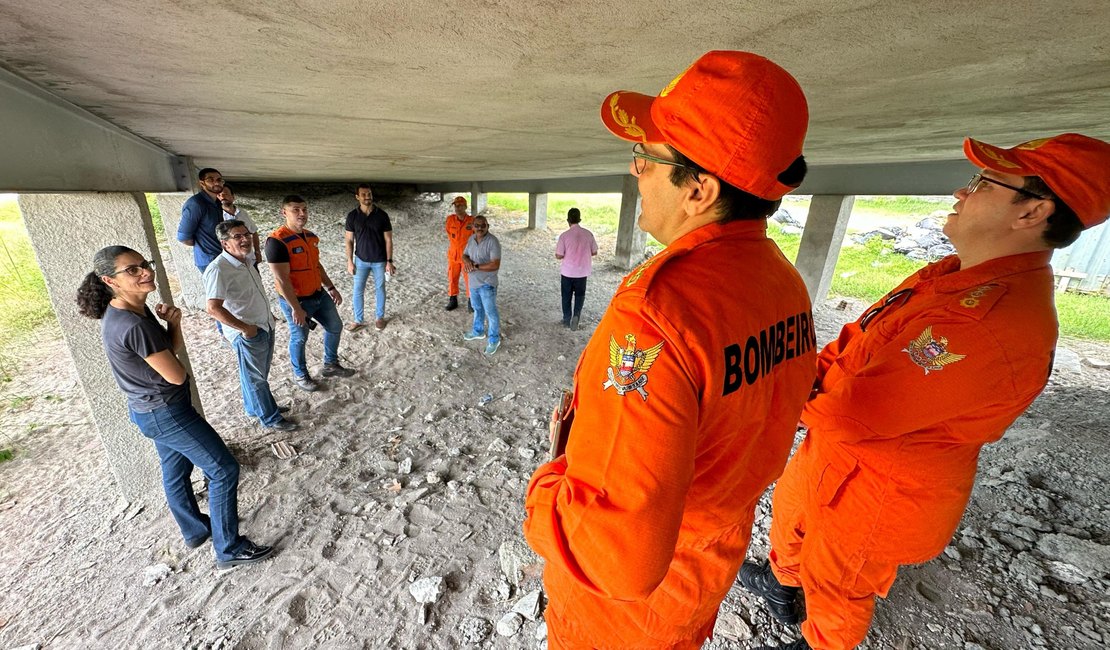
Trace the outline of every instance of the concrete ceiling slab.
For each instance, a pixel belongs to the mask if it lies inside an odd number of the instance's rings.
[[[706,49],[748,49],[770,57],[795,74],[808,95],[812,114],[806,157],[815,166],[956,160],[966,134],[1003,144],[1073,130],[1110,139],[1110,7],[1105,0],[878,2],[873,0],[716,2],[496,0],[437,1],[263,0],[68,0],[62,3],[7,0],[0,7],[0,66],[76,105],[199,165],[218,167],[228,178],[258,180],[437,182],[584,177],[625,173],[629,147],[606,132],[598,118],[602,97],[616,88],[655,93]]]

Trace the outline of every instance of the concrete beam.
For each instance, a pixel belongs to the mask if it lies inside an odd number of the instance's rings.
[[[203,310],[206,305],[206,294],[201,273],[195,265],[192,247],[185,246],[177,240],[176,234],[182,215],[183,204],[193,195],[189,193],[159,193],[156,197],[164,228],[166,241],[170,250],[170,260],[179,283],[181,303],[191,310]]]
[[[639,229],[636,222],[640,207],[640,197],[636,178],[630,175],[625,175],[621,190],[622,197],[619,216],[616,247],[614,261],[620,268],[631,269],[640,262],[643,256],[646,244],[646,233]]]
[[[175,155],[72,104],[7,71],[0,69],[0,142],[4,142],[4,155],[0,156],[0,191],[31,192],[105,191],[173,191],[184,188],[181,163]]]
[[[821,305],[829,293],[834,270],[844,238],[854,201],[855,196],[831,195],[817,195],[812,198],[795,265],[809,289],[810,298],[815,308]]]
[[[528,229],[545,229],[548,210],[548,199],[549,195],[546,193],[529,193],[529,202]]]
[[[101,340],[100,323],[78,314],[73,294],[91,268],[92,255],[101,248],[110,245],[126,245],[157,263],[157,301],[173,304],[167,274],[161,259],[145,198],[140,194],[116,193],[86,193],[82,194],[20,194],[19,204],[56,313],[111,467],[124,497],[127,501],[153,503],[162,499],[160,467],[153,445],[130,423],[126,402],[111,373]],[[200,407],[194,387],[194,403]],[[187,354],[181,357],[188,369]]]

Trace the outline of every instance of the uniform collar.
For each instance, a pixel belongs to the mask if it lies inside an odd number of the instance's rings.
[[[749,220],[736,220],[725,223],[715,222],[696,229],[682,236],[666,248],[673,251],[687,250],[695,247],[707,241],[720,238],[755,239],[767,239],[767,219],[751,219]]]
[[[945,258],[922,269],[919,275],[920,280],[934,280],[937,292],[956,292],[985,284],[1003,277],[1048,267],[1053,251],[1047,250],[1008,256],[992,259],[965,270],[961,270],[958,256],[954,255]]]

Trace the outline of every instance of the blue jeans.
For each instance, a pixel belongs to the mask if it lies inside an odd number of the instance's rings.
[[[239,377],[244,405],[247,415],[259,418],[264,426],[272,426],[283,419],[269,386],[268,377],[274,353],[274,333],[259,327],[256,335],[252,339],[240,334],[231,342],[238,358]]]
[[[356,322],[362,323],[364,314],[364,295],[369,273],[373,271],[375,294],[375,319],[385,318],[385,262],[364,262],[356,256],[354,260],[356,271],[354,277],[354,283],[352,299],[353,314]]]
[[[239,475],[239,465],[218,434],[195,410],[188,399],[144,413],[130,412],[130,420],[155,444],[161,463],[164,490],[170,510],[187,542],[199,542],[211,534],[217,560],[230,560],[241,548],[245,539],[239,533],[239,520],[237,510],[237,491]],[[209,481],[209,517],[200,512],[192,486],[190,477],[194,466],[200,467]]]
[[[587,281],[587,277],[577,278],[573,278],[565,276],[561,276],[561,296],[562,304],[563,324],[569,324],[572,317],[580,317],[586,288]],[[573,313],[571,307],[571,302],[572,294],[574,298]]]
[[[500,338],[500,320],[496,302],[496,287],[488,285],[471,288],[470,297],[471,305],[474,309],[473,333],[477,334],[488,333],[488,339],[491,344],[499,342]],[[488,332],[485,326],[488,317]]]
[[[342,330],[342,323],[333,300],[326,292],[320,291],[310,297],[299,299],[300,305],[307,313],[307,317],[319,322],[324,327],[324,364],[338,363],[338,351]],[[289,353],[294,372],[297,377],[309,377],[305,356],[305,347],[309,327],[296,325],[293,320],[293,313],[291,307],[283,298],[279,298],[279,305],[286,319],[290,332]]]

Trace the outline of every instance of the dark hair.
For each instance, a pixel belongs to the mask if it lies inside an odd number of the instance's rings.
[[[288,195],[283,198],[282,203],[283,209],[286,205],[294,203],[307,203],[304,198],[299,195]]]
[[[578,208],[574,207],[569,209],[567,215],[567,221],[571,224],[576,224],[581,222],[581,214]]]
[[[212,173],[221,174],[218,170],[214,168],[202,168],[198,173],[198,180],[203,180],[207,174]]]
[[[238,227],[246,227],[246,223],[241,220],[235,219],[230,219],[221,222],[216,225],[215,230],[216,235],[219,240],[225,241],[229,238],[231,230]]]
[[[225,183],[224,186],[224,190],[231,192],[234,196],[234,191],[229,184]]]
[[[371,190],[369,191],[373,192],[373,190],[370,184],[366,183],[361,183],[363,184],[359,184],[356,188],[356,194],[357,194],[359,190],[364,189]]]
[[[773,201],[759,197],[744,191],[718,178],[720,182],[720,195],[717,202],[717,211],[721,223],[737,220],[747,220],[764,219],[772,215],[780,207],[781,199]],[[675,156],[676,162],[681,163],[682,167],[672,167],[670,179],[675,186],[680,186],[697,174],[708,173],[705,169],[671,146],[667,146]],[[789,167],[777,176],[780,183],[796,188],[805,178],[807,167],[803,156],[798,156]]]
[[[110,287],[102,281],[101,276],[112,275],[115,271],[115,263],[117,258],[124,254],[137,252],[126,246],[115,245],[100,249],[93,257],[93,271],[87,274],[77,290],[76,301],[80,313],[88,318],[98,319],[102,318],[114,294]]]
[[[1042,239],[1050,248],[1064,248],[1075,242],[1082,233],[1084,226],[1074,211],[1058,197],[1040,177],[1034,176],[1025,176],[1022,189],[1052,201],[1054,205],[1053,213],[1046,219],[1046,227],[1042,234]],[[1017,192],[1014,199],[1015,203],[1034,199],[1026,195]]]

